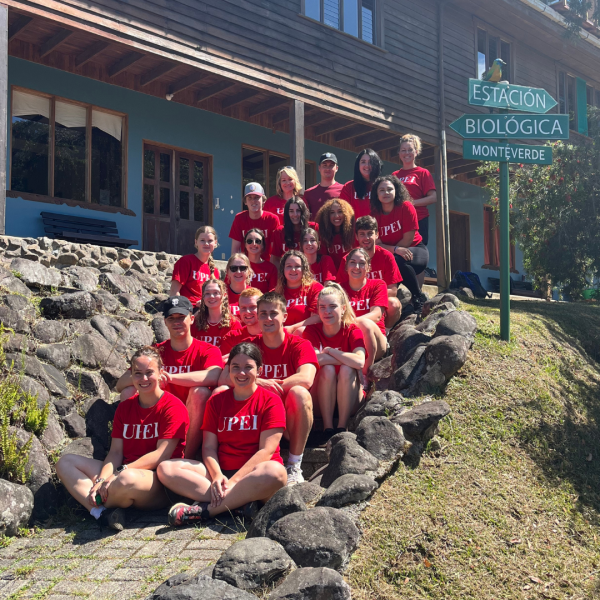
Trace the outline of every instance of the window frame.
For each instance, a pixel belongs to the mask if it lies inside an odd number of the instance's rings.
[[[574,79],[575,95],[575,106],[573,110],[574,119],[573,117],[574,128],[569,130],[571,134],[585,137],[589,137],[589,123],[587,123],[587,112],[586,113],[586,124],[587,124],[586,133],[582,133],[579,129],[580,124],[579,120],[578,91],[578,80],[585,82],[586,94],[586,112],[589,105],[588,100],[590,91],[592,92],[593,106],[600,108],[600,84],[588,80],[581,76],[571,69],[559,64],[556,69],[556,85],[558,101],[558,109],[561,114],[569,114],[571,110],[568,94],[568,78]],[[561,80],[564,76],[565,86],[565,113],[561,112],[560,92]],[[571,127],[571,119],[569,123]]]
[[[499,236],[499,227],[495,219],[495,210],[491,205],[484,203],[482,216],[483,217],[484,255],[485,253],[485,249],[488,244],[490,245],[490,259],[493,255],[497,264],[488,263],[484,263],[481,268],[484,269],[500,271],[500,263],[499,256],[496,256],[495,245],[496,247],[496,238],[498,238],[498,246],[500,245]],[[519,274],[519,272],[516,268],[516,242],[512,234],[510,237],[510,272],[514,274]],[[492,222],[495,224],[489,232],[487,231],[485,213],[489,211],[491,212]]]
[[[509,66],[510,70],[509,77],[509,82],[515,85],[516,81],[517,68],[516,45],[512,37],[508,35],[496,28],[474,17],[473,23],[474,27],[474,78],[479,79],[478,62],[478,30],[483,30],[486,34],[486,65],[489,57],[489,44],[490,38],[497,40],[498,44],[499,53],[501,56],[502,50],[502,43],[508,44],[510,48],[510,61]],[[489,69],[488,65],[485,70]]]
[[[128,114],[103,107],[27,88],[22,86],[12,85],[10,89],[10,118],[9,138],[10,142],[9,151],[9,171],[7,175],[6,190],[7,197],[20,198],[24,200],[81,207],[102,212],[119,213],[135,216],[135,213],[128,208],[127,203],[128,161]],[[16,91],[45,98],[50,101],[50,123],[48,169],[48,195],[12,190],[12,165],[13,121],[12,113],[13,101],[13,95]],[[55,106],[57,101],[82,107],[86,109],[86,154],[85,177],[85,201],[57,197],[53,196],[54,189],[55,127]],[[121,206],[109,206],[93,203],[91,199],[92,141],[92,114],[94,110],[122,118],[122,130],[121,141],[122,155],[121,164],[122,174],[121,197]]]

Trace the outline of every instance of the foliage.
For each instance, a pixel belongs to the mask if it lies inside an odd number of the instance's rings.
[[[588,277],[600,274],[600,135],[597,109],[592,109],[590,113],[590,139],[577,145],[557,141],[553,146],[554,160],[552,165],[537,165],[511,164],[510,186],[511,222],[513,233],[524,253],[524,268],[533,279],[535,288],[543,290],[548,278],[556,285],[563,285],[565,293],[574,299],[580,298],[583,289],[589,287]],[[478,175],[486,177],[486,187],[490,192],[493,205],[498,209],[499,185],[499,171],[497,162],[487,162],[478,167]]]
[[[585,0],[568,0],[568,11],[562,14],[567,26],[566,38],[577,39],[584,22],[589,20],[597,23],[600,19],[600,5],[597,1]],[[556,0],[543,0],[545,4],[551,5]]]

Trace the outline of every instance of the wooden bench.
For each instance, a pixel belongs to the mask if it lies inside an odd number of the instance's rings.
[[[116,222],[47,212],[41,212],[45,233],[49,238],[62,239],[78,243],[125,248],[138,244],[137,240],[124,239],[119,237],[117,226]]]

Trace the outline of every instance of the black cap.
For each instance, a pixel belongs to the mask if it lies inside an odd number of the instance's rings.
[[[171,296],[163,303],[163,316],[166,318],[174,314],[192,314],[193,310],[193,306],[189,299],[183,296]]]
[[[325,152],[327,153],[322,154],[319,160],[319,165],[320,165],[325,161],[330,160],[328,161],[333,161],[337,166],[338,162],[336,155],[330,152]]]

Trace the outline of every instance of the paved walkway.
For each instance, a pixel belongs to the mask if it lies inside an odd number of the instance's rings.
[[[0,549],[0,599],[18,600],[31,598],[53,600],[78,600],[89,597],[94,600],[114,599],[123,600],[143,598],[167,578],[184,570],[199,570],[215,562],[225,549],[244,536],[243,528],[229,517],[215,521],[206,527],[173,529],[166,526],[165,510],[153,513],[132,512],[128,517],[128,528],[119,533],[106,529],[101,529],[88,518],[74,525],[60,526],[55,524],[28,538],[14,538],[8,546]]]

